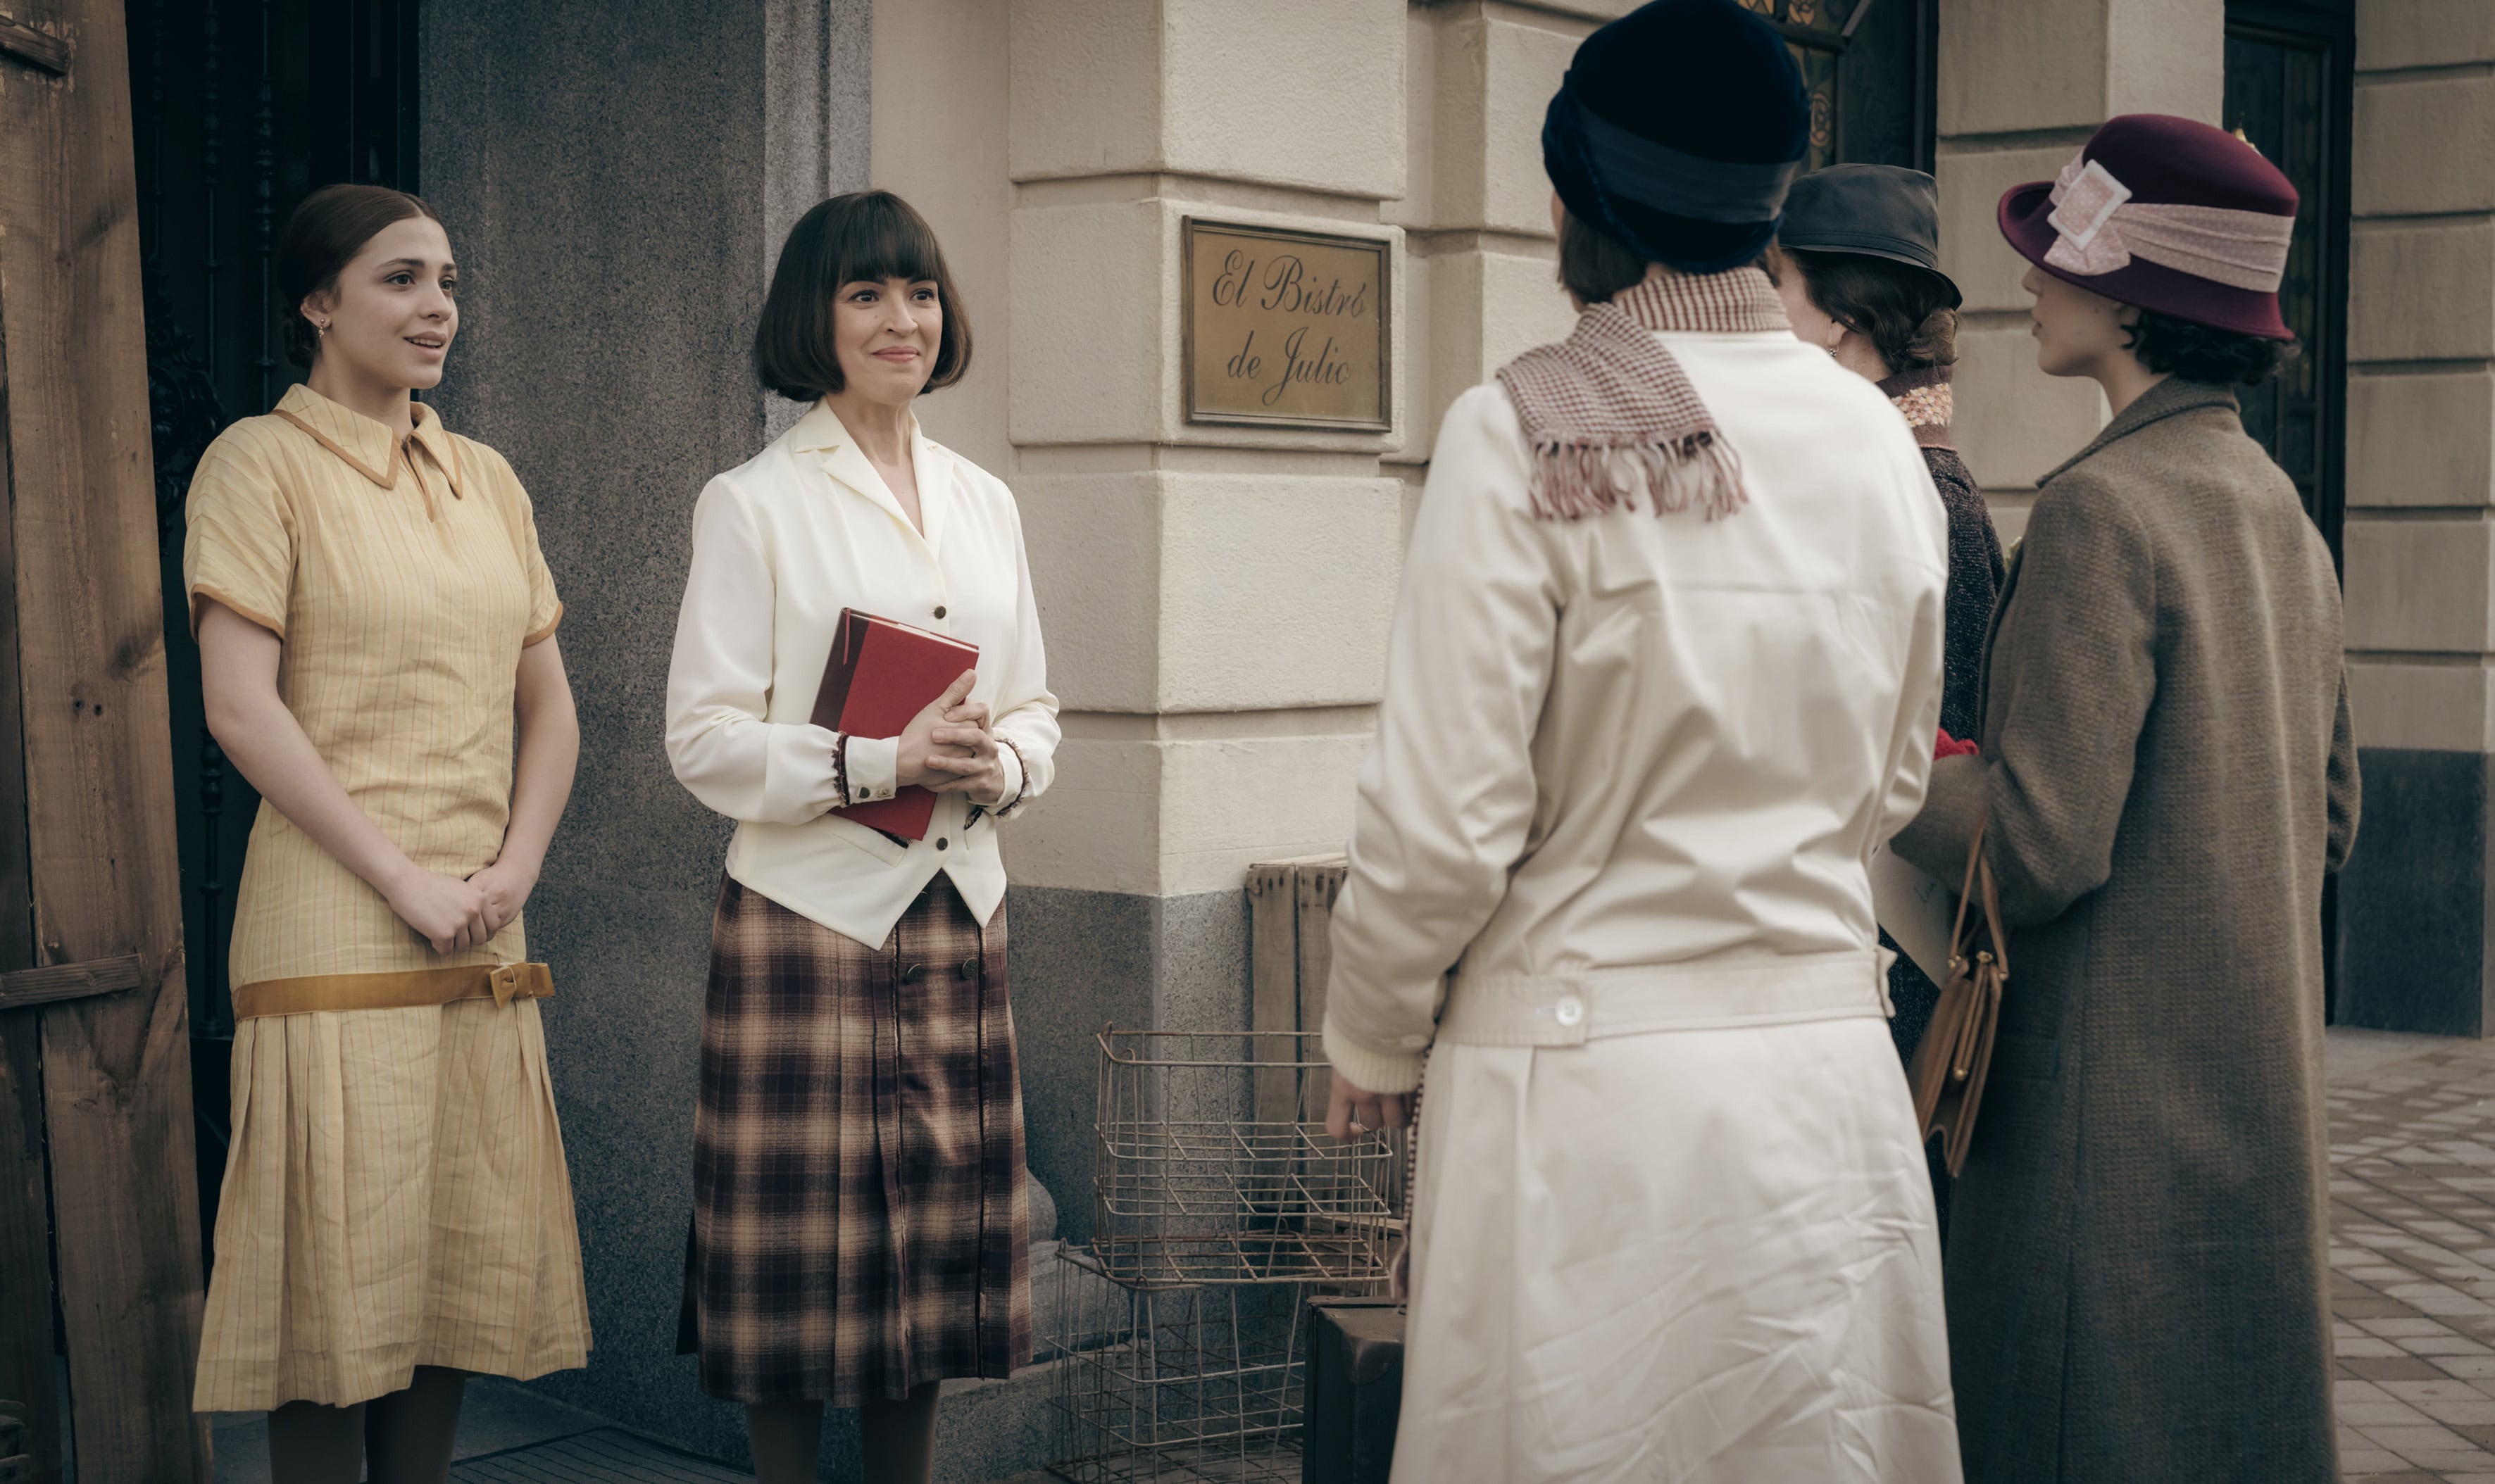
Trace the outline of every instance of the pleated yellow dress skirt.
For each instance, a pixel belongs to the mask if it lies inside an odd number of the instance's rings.
[[[404,1388],[421,1364],[524,1379],[586,1363],[589,1330],[575,1220],[537,1002],[484,998],[426,1007],[264,1015],[238,1023],[233,1057],[232,1139],[215,1233],[215,1262],[194,1405],[200,1410],[264,1410],[297,1400],[346,1407]]]

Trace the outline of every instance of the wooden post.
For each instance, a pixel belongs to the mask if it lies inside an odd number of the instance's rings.
[[[1331,969],[1331,922],[1334,904],[1347,873],[1347,860],[1339,855],[1302,863],[1297,879],[1298,954],[1298,1007],[1301,1029],[1313,1036],[1323,1030],[1327,990]],[[1327,1115],[1323,1079],[1311,1076],[1303,1090],[1304,1117],[1320,1121]]]
[[[1298,953],[1295,865],[1289,863],[1251,864],[1248,874],[1251,942],[1251,1030],[1262,1033],[1292,1032],[1299,1030],[1297,989]],[[1296,1121],[1299,1100],[1296,1043],[1259,1037],[1254,1043],[1256,1060],[1281,1063],[1276,1070],[1256,1073],[1253,1116],[1259,1125],[1274,1126]]]
[[[1250,865],[1248,885],[1250,906],[1251,1029],[1261,1032],[1298,1032],[1312,1038],[1322,1029],[1325,977],[1330,970],[1331,909],[1346,871],[1346,858],[1338,854]],[[1255,1118],[1263,1124],[1322,1120],[1325,1110],[1321,1103],[1310,1109],[1311,1078],[1278,1072],[1256,1075]],[[1292,1062],[1300,1060],[1301,1043],[1258,1042],[1257,1058]],[[1311,1044],[1303,1048],[1313,1057]]]
[[[59,1413],[54,1376],[54,1282],[42,1096],[39,1011],[0,1011],[0,1398],[11,1399],[16,1440],[0,1453],[16,1459],[15,1471],[26,1484],[57,1484],[63,1478],[65,1420]],[[13,522],[0,517],[0,972],[27,969],[34,959],[32,894],[28,871]],[[12,507],[8,418],[0,415],[0,516]],[[0,334],[0,413],[8,407],[6,338]]]
[[[22,1427],[16,1446],[0,1449],[0,1456],[23,1451],[17,1473],[23,1484],[61,1484],[64,1462],[64,1420],[59,1414],[54,1371],[54,1287],[40,1077],[39,1011],[0,1014],[0,1397],[14,1404]]]
[[[37,1066],[57,1292],[76,1410],[73,1421],[81,1484],[205,1484],[211,1475],[205,1421],[189,1411],[202,1304],[176,858],[125,35],[120,0],[15,0],[15,29],[76,45],[50,47],[17,33],[0,52],[0,350],[6,361],[5,411],[25,857],[31,888],[32,961],[0,963],[0,970],[73,970],[19,980],[46,1003],[0,1016],[8,1079],[0,1126],[25,1123],[28,1067]],[[38,1406],[53,1392],[49,1363],[28,1378],[22,1338],[0,1332],[0,1394]],[[0,1179],[23,1180],[32,1163],[0,1127]],[[0,1244],[25,1242],[23,1210],[0,1228]]]

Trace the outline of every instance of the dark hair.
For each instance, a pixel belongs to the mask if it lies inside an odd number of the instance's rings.
[[[1649,260],[1610,232],[1589,225],[1563,207],[1558,231],[1558,281],[1576,298],[1586,306],[1609,301],[1614,295],[1645,279]]]
[[[1609,302],[1615,295],[1644,280],[1652,261],[1605,229],[1587,224],[1563,205],[1559,218],[1557,280],[1582,305]],[[1778,280],[1782,255],[1772,240],[1748,265],[1762,267],[1772,280]]]
[[[1855,253],[1787,249],[1784,256],[1800,269],[1810,302],[1839,325],[1869,340],[1894,374],[1952,365],[1956,360],[1955,338],[1958,318],[1948,285],[1936,275],[1911,264]]]
[[[2150,372],[2171,373],[2184,379],[2221,384],[2257,385],[2276,375],[2301,352],[2295,340],[2275,340],[2216,328],[2142,308],[2137,322],[2128,328],[2125,344]]]
[[[304,298],[335,289],[341,270],[381,231],[396,222],[418,217],[440,222],[430,204],[414,195],[375,185],[336,184],[313,192],[293,211],[275,245],[275,274],[285,312],[283,338],[287,358],[298,367],[310,368],[319,351],[320,335],[300,310]]]
[[[935,282],[943,317],[939,344],[925,390],[937,390],[957,383],[971,363],[972,332],[932,227],[901,197],[887,191],[874,190],[838,196],[814,206],[792,227],[778,261],[755,332],[754,357],[756,376],[767,388],[792,401],[811,402],[845,388],[834,331],[837,298],[844,285],[895,279]]]

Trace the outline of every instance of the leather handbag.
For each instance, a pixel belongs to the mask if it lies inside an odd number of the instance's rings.
[[[2008,966],[1996,885],[1984,851],[1989,812],[1974,831],[1951,942],[1948,984],[1944,984],[1930,1023],[1914,1057],[1909,1076],[1919,1130],[1926,1143],[1936,1133],[1942,1137],[1944,1160],[1953,1178],[1961,1171],[1975,1126],[1994,1045]],[[1981,902],[1981,921],[1970,923],[1971,909]]]

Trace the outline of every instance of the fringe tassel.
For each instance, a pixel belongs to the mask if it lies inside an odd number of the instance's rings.
[[[1535,444],[1529,489],[1535,515],[1543,519],[1573,521],[1616,508],[1637,509],[1642,495],[1655,516],[1688,510],[1694,503],[1709,521],[1732,515],[1748,501],[1739,456],[1729,445],[1706,432],[1670,442],[1625,445],[1572,443],[1554,439]]]

